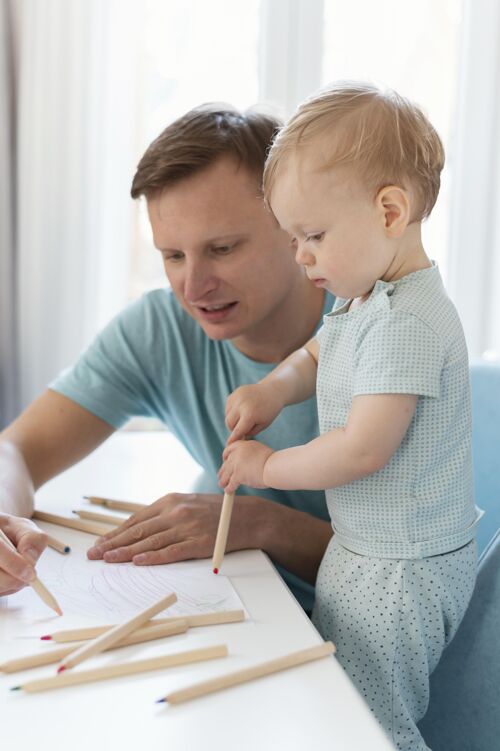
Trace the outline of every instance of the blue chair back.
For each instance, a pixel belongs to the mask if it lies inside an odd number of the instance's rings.
[[[467,611],[454,639],[446,649],[440,662],[431,677],[429,710],[418,726],[427,745],[434,751],[494,751],[500,748],[500,631],[500,529],[484,552],[479,562],[477,582]]]
[[[500,527],[500,362],[477,361],[472,363],[470,368],[472,399],[473,436],[472,440],[475,494],[476,505],[486,512],[479,523],[477,536],[479,556]]]

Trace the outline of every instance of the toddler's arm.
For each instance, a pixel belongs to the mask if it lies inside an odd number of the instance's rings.
[[[339,486],[376,472],[384,467],[399,447],[408,429],[416,408],[418,396],[409,394],[368,394],[354,397],[346,425],[327,432],[307,444],[275,452],[267,459],[263,474],[263,480],[266,486],[284,489],[324,489]]]
[[[334,429],[304,445],[273,452],[270,448],[255,441],[246,442],[238,441],[227,447],[224,452],[224,462],[219,474],[220,485],[231,493],[242,483],[255,487],[271,487],[281,489],[325,489],[343,485],[382,469],[399,447],[407,431],[415,412],[418,396],[407,394],[374,394],[355,397],[345,426]]]
[[[291,354],[269,374],[257,384],[241,386],[229,396],[226,405],[226,425],[232,431],[228,439],[228,444],[244,437],[249,437],[257,434],[270,425],[285,406],[303,401],[314,394],[319,346],[317,341],[314,337],[305,346]]]

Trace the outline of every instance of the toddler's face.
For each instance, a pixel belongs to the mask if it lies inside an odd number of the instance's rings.
[[[326,171],[322,171],[295,158],[291,158],[278,174],[270,198],[271,208],[279,223],[292,237],[296,248],[296,261],[304,267],[308,276],[316,286],[325,287],[339,297],[350,299],[364,296],[369,293],[378,279],[382,279],[387,272],[394,258],[394,249],[384,233],[384,216],[374,199],[362,186],[349,167],[342,166]]]

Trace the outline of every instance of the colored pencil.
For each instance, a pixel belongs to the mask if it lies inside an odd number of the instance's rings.
[[[234,499],[234,493],[224,493],[224,495],[219,522],[212,561],[213,573],[218,574],[224,557],[231,518]]]
[[[217,677],[171,693],[156,702],[160,703],[165,702],[172,704],[184,702],[195,698],[262,677],[316,660],[330,655],[335,652],[335,646],[330,642],[326,642],[320,645],[286,655],[282,657],[231,673],[227,675]]]
[[[137,629],[142,626],[155,615],[169,607],[177,601],[177,596],[171,592],[168,596],[164,597],[152,605],[140,612],[132,618],[125,622],[114,627],[103,634],[87,642],[82,646],[71,652],[69,656],[62,662],[58,669],[59,672],[77,665],[89,658],[103,651]]]
[[[61,526],[70,528],[96,535],[104,535],[111,531],[112,528],[108,525],[99,524],[96,522],[69,518],[45,512],[39,510],[35,510],[32,518]]]
[[[144,627],[150,627],[151,625],[172,623],[176,622],[181,618],[187,622],[189,628],[240,622],[245,621],[245,614],[243,610],[234,610],[185,616],[165,618],[156,618],[147,622]],[[76,629],[69,629],[57,631],[40,637],[43,640],[50,640],[59,643],[63,643],[81,640],[86,640],[97,637],[113,628],[117,624],[110,624],[101,626]]]
[[[47,535],[47,540],[48,546],[52,548],[58,552],[62,554],[68,554],[71,550],[70,546],[54,537],[50,535]]]
[[[124,522],[129,517],[120,517],[107,514],[103,514],[96,512],[84,510],[73,510],[73,513],[82,519],[101,522],[107,524],[111,524],[117,526]]]
[[[93,496],[82,496],[92,504],[98,505],[117,510],[122,510],[132,512],[138,511],[146,507],[148,504],[104,498]]]
[[[43,584],[37,576],[33,581],[29,582],[29,586],[37,593],[41,600],[59,615],[62,615],[62,611],[57,601],[44,584]],[[10,548],[16,552],[18,552],[16,547],[12,541],[11,541],[0,528],[0,537]]]
[[[227,656],[228,652],[226,644],[214,646],[147,659],[107,666],[83,671],[67,672],[47,678],[35,680],[11,688],[11,690],[22,690],[31,693],[59,688],[122,676],[126,676],[155,670]]]
[[[41,651],[36,653],[7,661],[0,665],[0,671],[6,673],[10,673],[29,669],[49,664],[57,663],[69,654],[75,649],[76,644],[71,644]],[[188,627],[187,620],[179,619],[171,624],[161,624],[140,629],[130,634],[122,640],[107,649],[116,649],[134,644],[141,643],[187,632]],[[78,644],[78,646],[83,645],[84,641]]]

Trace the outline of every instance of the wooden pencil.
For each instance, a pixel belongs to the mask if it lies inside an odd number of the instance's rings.
[[[245,620],[245,614],[243,610],[235,610],[231,611],[226,611],[166,618],[156,618],[147,622],[143,628],[158,624],[175,623],[181,618],[187,622],[189,628],[211,625],[217,625],[230,623],[241,622]],[[81,640],[86,640],[97,637],[113,628],[117,624],[110,624],[106,625],[76,629],[69,629],[57,631],[40,637],[43,640],[50,640],[59,643],[71,642]]]
[[[221,511],[217,533],[212,561],[213,573],[218,574],[224,557],[231,518],[234,500],[234,493],[224,493],[223,501]]]
[[[58,673],[75,666],[87,659],[103,651],[137,629],[151,619],[153,616],[169,607],[177,601],[177,597],[175,593],[171,593],[167,596],[162,598],[127,621],[114,627],[103,634],[87,642],[83,645],[70,653],[70,654],[61,664],[58,669]]]
[[[330,642],[326,642],[317,646],[295,652],[270,661],[266,662],[222,676],[217,677],[171,693],[157,701],[157,703],[166,702],[172,704],[179,703],[262,677],[316,660],[330,655],[335,652],[335,646]]]
[[[37,593],[41,600],[59,615],[62,615],[62,611],[56,599],[37,576],[33,581],[29,582],[29,586]],[[16,552],[18,552],[16,547],[12,541],[11,541],[0,528],[0,537],[10,548]]]
[[[73,510],[73,513],[82,519],[101,522],[106,524],[110,524],[116,526],[120,525],[122,522],[126,521],[126,517],[120,517],[102,513],[84,510]]]
[[[0,671],[6,673],[16,672],[58,662],[75,650],[75,644],[57,647],[7,661],[0,665]],[[107,649],[110,650],[171,636],[186,632],[188,628],[187,620],[179,619],[177,621],[167,624],[161,624],[139,629]],[[83,645],[84,641],[77,645]]]
[[[98,505],[117,510],[122,510],[132,512],[138,511],[146,507],[148,504],[106,498],[93,496],[82,496],[92,504]]]
[[[70,546],[54,537],[50,535],[47,535],[47,542],[48,546],[52,548],[58,552],[62,554],[68,554],[71,550]]]
[[[106,534],[111,531],[112,527],[87,520],[73,519],[38,510],[35,510],[32,518],[61,526],[70,528],[100,536]]]
[[[147,659],[107,666],[83,671],[67,672],[58,675],[43,679],[34,680],[11,688],[11,690],[22,690],[31,693],[54,689],[122,676],[126,676],[205,660],[214,659],[227,656],[228,652],[226,644],[208,647]]]

